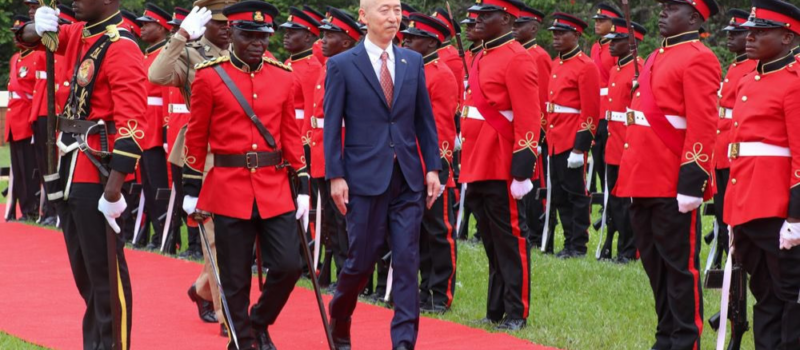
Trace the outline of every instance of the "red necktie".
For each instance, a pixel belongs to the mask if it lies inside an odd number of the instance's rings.
[[[393,89],[393,84],[391,76],[387,65],[388,61],[388,52],[383,52],[380,57],[382,64],[380,75],[380,80],[381,86],[385,96],[387,103],[390,109],[392,107]]]

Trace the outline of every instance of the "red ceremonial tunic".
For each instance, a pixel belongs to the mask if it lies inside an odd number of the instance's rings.
[[[445,63],[435,53],[424,58],[426,86],[430,99],[437,131],[440,155],[442,162],[442,171],[440,171],[440,182],[448,187],[455,187],[452,170],[453,154],[453,145],[456,135],[454,116],[458,107],[457,86],[453,78],[453,73]]]
[[[652,127],[634,124],[628,126],[622,159],[620,165],[619,177],[614,194],[620,197],[650,197],[673,198],[679,193],[690,196],[710,198],[711,193],[708,182],[713,165],[712,158],[716,137],[717,107],[716,94],[719,88],[721,69],[715,54],[699,41],[699,33],[691,32],[665,39],[662,47],[653,53],[648,59],[654,59],[651,84],[656,104],[666,114],[685,118],[686,129],[677,131],[682,139],[682,150],[677,155],[661,140]],[[641,87],[634,95],[631,105],[632,110],[642,111]],[[640,79],[647,75],[645,66]]]
[[[23,50],[12,55],[9,66],[10,70],[8,89],[8,105],[4,130],[4,139],[6,142],[23,140],[29,138],[33,135],[31,127],[29,123],[29,115],[31,110],[34,86],[35,82],[34,67],[34,61],[36,57],[36,51],[32,50]]]
[[[464,85],[465,72],[464,71],[464,64],[459,55],[458,50],[448,43],[447,42],[437,51],[439,58],[439,60],[448,67],[453,75],[453,79],[457,85],[457,91],[458,103],[459,107],[463,101]]]
[[[732,112],[736,99],[736,92],[738,84],[741,78],[755,70],[758,61],[747,59],[746,55],[737,56],[734,63],[730,65],[726,76],[721,85],[719,96],[719,119],[717,123],[717,136],[714,156],[716,169],[728,169],[730,166],[730,162],[727,156],[728,146],[730,139],[730,131],[733,123],[732,116]]]
[[[234,57],[223,56],[197,65],[195,78],[192,87],[191,103],[192,111],[186,134],[185,149],[184,187],[187,194],[200,197],[196,208],[213,213],[240,219],[251,219],[254,202],[261,218],[270,218],[295,210],[286,168],[279,169],[275,166],[265,166],[250,170],[244,167],[213,167],[202,182],[202,176],[208,150],[214,154],[244,155],[249,152],[273,152],[250,119],[246,115],[238,102],[215,70],[214,65],[221,66],[244,96],[259,119],[272,135],[284,158],[301,173],[305,172],[299,131],[294,116],[294,101],[293,78],[289,68],[276,61],[266,58],[260,67],[254,71]]]
[[[296,122],[298,129],[303,130],[304,115],[311,112],[313,104],[313,91],[322,66],[313,54],[312,49],[306,51],[292,56],[284,63],[293,69],[292,73],[295,77],[294,98],[294,106]]]
[[[734,110],[733,126],[730,137],[732,142],[759,142],[788,151],[788,156],[740,156],[731,160],[730,175],[725,202],[725,222],[734,225],[740,225],[759,218],[786,217],[800,218],[800,136],[797,132],[800,121],[800,66],[793,57],[787,56],[780,60],[757,66],[757,70],[748,74],[739,82]],[[742,145],[741,151],[746,151]]]
[[[598,92],[600,88],[600,80],[597,68],[592,60],[577,47],[567,54],[563,54],[553,60],[549,84],[548,130],[547,129],[548,149],[551,155],[558,154],[576,149],[585,152],[589,151],[593,140],[600,114],[600,97]],[[559,113],[555,109],[551,110],[553,105],[570,108],[579,111],[579,113]]]
[[[632,54],[619,60],[617,67],[612,68],[609,79],[608,95],[606,99],[608,108],[605,119],[608,121],[608,137],[605,150],[605,160],[607,164],[615,165],[619,166],[622,155],[627,126],[626,121],[625,114],[631,102],[631,93],[635,72]],[[643,65],[643,59],[637,58],[640,69]],[[621,120],[616,117],[612,117],[612,112],[618,116],[622,116]]]
[[[502,136],[489,122],[475,118],[473,108],[468,109],[466,118],[462,119],[462,164],[460,181],[465,183],[489,180],[506,180],[532,178],[535,166],[540,127],[541,113],[538,97],[537,72],[535,63],[524,47],[513,39],[513,35],[509,33],[484,44],[484,50],[478,53],[470,70],[470,87],[468,87],[468,99],[474,100],[469,104],[474,106],[475,94],[481,92],[488,103],[510,120],[513,131],[513,139]],[[480,86],[473,86],[476,81],[480,81]]]
[[[114,122],[117,130],[116,135],[108,135],[109,151],[113,152],[110,163],[111,169],[127,174],[132,174],[141,156],[142,143],[147,133],[147,121],[144,115],[146,107],[146,87],[147,75],[143,63],[143,56],[136,42],[121,34],[122,17],[118,12],[103,21],[87,26],[85,22],[61,25],[58,32],[59,44],[56,55],[62,55],[68,64],[82,60],[77,69],[68,68],[74,72],[69,81],[76,79],[79,85],[83,82],[94,79],[94,91],[89,101],[90,111],[86,119],[92,121]],[[76,159],[71,182],[78,183],[100,183],[99,171],[81,151],[75,151]],[[84,59],[87,51],[104,35],[111,37],[106,53],[98,72],[95,61],[90,58]],[[94,149],[101,149],[100,134],[94,134],[87,137],[87,144]],[[39,45],[38,49],[44,50],[43,46]]]
[[[56,101],[55,112],[57,115],[63,112],[63,107],[68,97],[75,62],[67,62],[66,58],[57,54],[54,58],[55,85]],[[41,55],[41,59],[35,62],[36,78],[36,83],[34,92],[33,105],[30,116],[30,123],[34,122],[38,117],[47,115],[46,66],[45,56],[44,52],[36,52]]]
[[[148,81],[146,84],[147,88],[147,102],[146,117],[148,121],[148,125],[147,136],[142,146],[144,150],[160,147],[166,142],[163,137],[163,129],[168,123],[168,101],[169,93],[167,87],[160,85],[154,84]],[[144,61],[145,71],[148,71],[153,62],[166,44],[166,40],[146,48],[144,55]]]
[[[309,143],[311,159],[310,174],[312,178],[325,178],[325,160],[323,139],[323,127],[330,127],[324,125],[324,108],[323,104],[325,91],[325,81],[327,73],[327,67],[323,65],[316,83],[313,88],[313,94],[312,113],[307,114],[304,119],[303,129],[303,133],[307,138]]]

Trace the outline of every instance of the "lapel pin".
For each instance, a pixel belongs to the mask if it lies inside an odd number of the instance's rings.
[[[405,64],[407,63],[405,59],[401,59],[401,62]]]

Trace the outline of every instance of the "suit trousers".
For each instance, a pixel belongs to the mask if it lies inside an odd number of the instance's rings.
[[[320,198],[322,202],[321,207],[323,208],[322,219],[322,238],[324,238],[324,244],[328,253],[332,255],[336,271],[336,276],[341,271],[345,263],[348,251],[348,238],[345,217],[337,208],[330,194],[330,181],[322,178],[316,179],[319,184]],[[325,266],[329,270],[332,266]]]
[[[77,288],[86,305],[82,323],[83,339],[83,348],[87,350],[104,349],[110,350],[113,343],[111,289],[109,278],[106,231],[106,222],[104,216],[96,208],[104,190],[101,184],[83,183],[73,183],[68,200],[57,202],[57,209],[66,244],[70,265]],[[131,322],[132,318],[132,296],[130,276],[124,252],[125,241],[117,238],[116,247],[118,280],[122,287],[117,296],[112,296],[120,299],[123,332],[122,339],[130,349]],[[117,219],[117,224],[123,224],[122,220]]]
[[[470,182],[466,200],[473,209],[476,216],[489,263],[489,275],[487,309],[486,317],[494,321],[499,321],[505,316],[510,319],[527,319],[529,313],[530,293],[530,257],[526,238],[528,229],[525,216],[525,206],[523,201],[513,199],[509,191],[509,182],[502,180]]]
[[[794,350],[800,349],[800,305],[798,297],[800,290],[800,245],[788,250],[779,250],[779,232],[784,222],[784,218],[764,218],[755,220],[733,227],[735,253],[737,261],[741,262],[750,276],[750,289],[756,300],[753,310],[753,332],[756,349],[761,350],[771,349]]]
[[[701,235],[697,231],[698,211],[683,214],[678,211],[678,204],[676,198],[633,198],[630,209],[631,221],[637,247],[640,253],[642,264],[648,276],[655,300],[655,307],[658,320],[655,349],[687,350],[700,348],[700,336],[703,326],[703,301],[699,269]]]
[[[380,250],[388,236],[392,252],[393,262],[393,279],[394,316],[391,325],[391,335],[393,347],[397,347],[403,342],[412,348],[416,343],[419,326],[419,292],[418,287],[420,225],[423,215],[425,195],[422,191],[416,192],[411,189],[406,181],[398,162],[394,162],[390,184],[385,192],[376,196],[368,196],[354,195],[351,191],[346,215],[349,240],[349,253],[343,269],[339,274],[339,278],[334,296],[329,306],[330,317],[334,320],[348,321],[356,307],[358,296],[364,288],[379,258]]]
[[[618,233],[617,246],[617,256],[632,259],[636,259],[636,250],[635,241],[630,219],[630,209],[631,199],[627,197],[618,197],[612,194],[614,186],[616,185],[619,173],[619,165],[606,164],[606,179],[608,186],[608,202],[606,208],[605,207],[608,233],[606,236],[603,248],[603,253],[607,252],[606,256],[611,257],[614,233]]]
[[[11,163],[12,179],[11,190],[9,194],[9,199],[6,205],[11,207],[5,220],[12,220],[16,219],[16,204],[19,203],[20,209],[23,216],[34,220],[38,215],[38,209],[39,197],[35,195],[39,188],[39,182],[34,173],[36,157],[34,147],[31,143],[31,137],[17,141],[13,141],[9,142]]]
[[[426,209],[423,217],[420,236],[420,299],[422,303],[430,302],[438,306],[450,307],[455,293],[456,283],[457,249],[454,232],[455,220],[453,206],[454,189],[446,188],[442,195],[436,200],[430,209]]]
[[[150,242],[161,248],[163,230],[165,222],[165,215],[167,210],[168,200],[156,200],[158,189],[168,188],[167,166],[166,157],[163,148],[160,146],[143,151],[140,163],[142,178],[142,184],[145,197],[145,212],[152,225],[154,232],[151,238]],[[169,248],[167,251],[172,252]]]
[[[34,146],[36,154],[36,166],[38,170],[37,179],[41,187],[44,183],[44,175],[46,175],[47,167],[47,141],[48,137],[47,128],[47,116],[39,116],[33,125],[34,137]],[[54,204],[46,200],[46,195],[43,195],[45,199],[42,206],[39,210],[42,218],[54,217],[56,213]]]
[[[586,190],[585,178],[586,166],[572,169],[567,166],[567,160],[572,150],[551,156],[551,184],[553,188],[551,192],[551,207],[557,211],[562,225],[565,240],[563,249],[569,249],[585,254],[587,251],[588,229],[590,225],[591,199]]]
[[[238,337],[239,347],[247,349],[255,343],[254,332],[263,330],[274,323],[282,309],[285,305],[301,274],[303,263],[298,250],[301,243],[296,231],[298,229],[294,211],[267,219],[260,218],[255,203],[251,219],[245,220],[215,214],[213,219],[216,230],[216,254],[220,277],[234,327]],[[253,257],[252,253],[257,236],[264,259],[264,263],[268,270],[264,287],[256,303],[249,311]],[[236,349],[235,343],[231,339],[233,333],[229,331],[228,349]]]

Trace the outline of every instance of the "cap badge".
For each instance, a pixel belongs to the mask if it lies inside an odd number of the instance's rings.
[[[289,15],[287,18],[287,22],[292,22],[293,20],[293,15]]]
[[[410,21],[408,26],[410,27],[408,28],[415,28],[416,26],[416,21]]]
[[[752,21],[756,19],[756,7],[752,7],[751,12],[748,19],[750,21]]]
[[[253,15],[253,20],[256,22],[264,22],[264,17],[261,11],[255,11]]]

